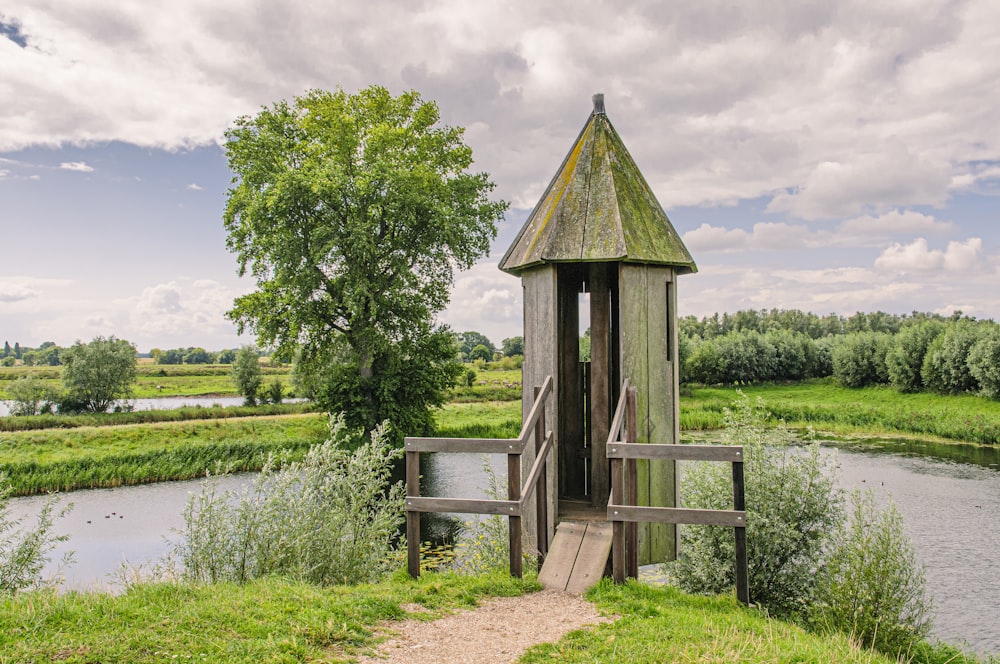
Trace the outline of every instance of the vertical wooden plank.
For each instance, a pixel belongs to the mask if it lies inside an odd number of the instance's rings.
[[[625,523],[621,521],[614,521],[612,539],[612,570],[613,578],[616,583],[624,583],[626,577],[625,566],[625,539]],[[623,459],[616,458],[611,460],[611,502],[615,505],[622,505],[624,496],[623,485]]]
[[[748,566],[746,544],[746,534],[745,527],[734,528],[736,563],[736,592],[738,600],[744,604],[749,606],[748,575]],[[740,511],[745,510],[744,488],[744,471],[743,462],[733,462],[732,467],[734,502],[734,509]]]
[[[521,517],[510,515],[508,519],[509,541],[509,566],[511,575],[521,579],[523,575],[523,558],[522,554],[523,546],[521,523]],[[508,464],[508,499],[512,501],[519,501],[521,489],[521,454],[507,454]]]
[[[581,372],[579,358],[579,294],[582,283],[581,266],[577,264],[562,264],[557,267],[558,295],[557,342],[558,368],[560,379],[560,388],[558,392],[558,425],[560,432],[560,496],[580,498],[584,496],[585,483],[583,451],[584,425]]]
[[[420,513],[408,510],[406,514],[407,540],[407,566],[409,575],[414,578],[418,578],[420,574]],[[406,496],[419,496],[419,452],[405,452],[405,468]]]
[[[638,388],[637,397],[638,442],[649,442],[648,431],[649,365],[648,354],[647,271],[645,265],[619,264],[620,351],[622,359],[622,377],[627,379]],[[641,459],[637,464],[638,479],[637,488],[638,505],[649,505],[649,462]],[[650,557],[649,524],[644,524],[639,528],[638,541],[638,556],[641,565],[655,562]]]
[[[673,444],[678,442],[675,432],[676,387],[674,381],[673,350],[670,343],[673,312],[670,308],[670,288],[672,284],[672,268],[657,266],[647,266],[647,325],[648,397],[647,442]],[[649,491],[649,504],[653,506],[676,507],[676,465],[674,461],[659,460],[650,462]],[[649,524],[649,547],[650,563],[675,559],[676,526],[672,524]]]
[[[541,471],[542,479],[536,484],[536,548],[538,556],[538,569],[541,569],[548,551],[547,485],[545,480],[548,460],[542,462]],[[534,438],[534,448],[536,452],[540,449],[544,441],[546,433],[546,423],[544,409],[535,425]],[[533,393],[536,400],[541,390],[540,386],[533,387]]]
[[[607,504],[610,493],[608,462],[606,456],[606,444],[612,413],[610,382],[611,366],[610,354],[611,312],[610,293],[607,275],[608,266],[604,263],[590,264],[589,280],[591,292],[590,299],[591,359],[589,408],[590,407],[591,479],[592,505],[601,507]]]
[[[522,417],[526,418],[534,402],[531,386],[542,385],[546,377],[551,376],[553,381],[551,394],[545,406],[546,419],[553,431],[553,445],[552,462],[547,465],[547,473],[545,478],[547,503],[546,508],[547,518],[546,531],[550,536],[554,531],[557,508],[557,496],[559,441],[559,429],[552,424],[557,422],[558,404],[557,396],[560,390],[556,349],[556,301],[557,275],[553,265],[545,265],[522,272],[525,353],[522,374]],[[530,499],[521,524],[529,533],[537,528],[536,520],[537,508],[532,511]],[[537,447],[522,454],[522,473],[528,472],[537,452]]]
[[[638,523],[629,521],[626,525],[626,576],[634,578],[638,578]],[[637,389],[630,385],[626,397],[626,431],[625,442],[630,443],[638,442],[637,401]],[[628,459],[625,464],[626,470],[626,478],[625,482],[626,492],[626,504],[630,506],[637,506],[638,484],[637,459]]]

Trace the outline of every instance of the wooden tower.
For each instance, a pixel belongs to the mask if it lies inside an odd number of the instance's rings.
[[[548,465],[549,534],[561,518],[602,518],[609,498],[610,475],[605,446],[623,378],[638,388],[638,442],[679,443],[676,288],[676,276],[696,272],[695,263],[606,115],[602,94],[594,95],[594,109],[564,161],[501,262],[499,268],[521,278],[523,287],[525,354],[523,372],[525,417],[533,402],[532,387],[552,375],[554,391],[545,416],[555,435],[555,461]],[[676,506],[676,472],[672,462],[639,462],[639,505]],[[641,564],[673,559],[676,551],[674,526],[640,524],[638,553]],[[589,319],[591,362],[580,362],[580,336]],[[525,532],[534,533],[534,524],[525,522]],[[526,453],[524,464],[534,461]]]

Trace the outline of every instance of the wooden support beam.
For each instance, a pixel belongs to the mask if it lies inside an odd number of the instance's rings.
[[[418,578],[420,574],[420,546],[421,542],[420,525],[420,517],[419,513],[408,509],[406,513],[407,543],[407,566],[409,575],[414,578]],[[419,452],[405,452],[405,476],[407,499],[419,497]]]
[[[472,514],[483,514],[509,516],[521,516],[522,511],[519,501],[499,500],[424,497],[407,497],[405,503],[407,511],[418,512],[442,512]]]

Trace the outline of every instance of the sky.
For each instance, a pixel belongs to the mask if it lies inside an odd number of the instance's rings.
[[[140,349],[197,346],[217,350],[255,342],[251,335],[239,336],[224,314],[255,283],[237,276],[235,256],[227,251],[222,215],[231,178],[223,150],[224,132],[240,116],[315,88],[354,91],[378,83],[395,94],[412,89],[439,105],[444,124],[465,127],[477,171],[489,172],[497,197],[511,204],[488,257],[457,277],[449,306],[439,317],[457,331],[478,330],[496,342],[522,333],[521,282],[496,267],[592,111],[591,94],[602,92],[612,122],[700,268],[678,280],[679,314],[701,316],[744,309],[790,309],[846,315],[859,311],[962,313],[1000,320],[1000,3],[990,0],[696,2],[556,1],[251,1],[5,0],[0,12],[0,337],[29,347],[116,335]]]

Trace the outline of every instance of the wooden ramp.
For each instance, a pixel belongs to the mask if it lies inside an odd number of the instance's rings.
[[[538,578],[539,582],[547,588],[557,589],[576,594],[581,594],[596,584],[602,577],[608,561],[612,545],[612,523],[604,521],[562,521],[558,526]]]

